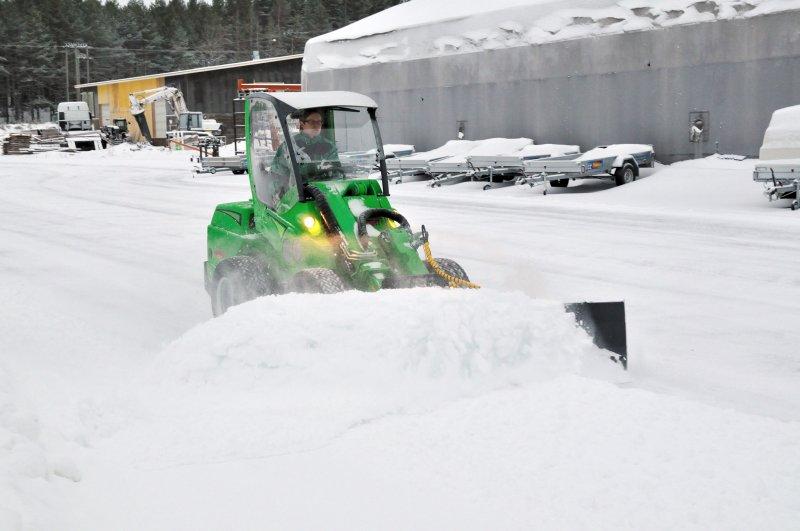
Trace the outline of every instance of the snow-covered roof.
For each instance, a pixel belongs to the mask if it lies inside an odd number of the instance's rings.
[[[295,92],[269,93],[269,95],[296,109],[306,109],[320,107],[339,106],[376,108],[377,105],[374,100],[364,95],[358,93],[345,91],[320,91],[316,92]]]
[[[761,15],[775,12],[800,9],[800,0],[631,0],[460,0],[410,0],[334,31],[311,39],[306,44],[303,68],[307,72],[330,69],[355,67],[373,63],[400,61],[502,48],[532,45],[598,35],[648,30],[670,26]]]
[[[299,59],[303,57],[303,54],[290,55],[238,62],[176,71],[125,78],[73,85],[76,88],[86,88],[119,83],[124,82],[135,81],[192,74],[243,67]]]

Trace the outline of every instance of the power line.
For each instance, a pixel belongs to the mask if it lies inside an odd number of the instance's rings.
[[[136,48],[114,47],[103,47],[87,46],[89,50],[104,51],[137,52],[166,53],[178,53],[193,52],[204,53],[247,53],[249,50],[219,49],[185,49],[181,50],[164,48]],[[71,47],[59,45],[41,45],[14,43],[12,44],[0,44],[0,48],[38,48],[67,49],[71,49]]]

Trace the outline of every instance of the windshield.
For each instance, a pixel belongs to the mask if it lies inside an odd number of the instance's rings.
[[[302,179],[306,181],[340,179],[368,178],[377,167],[377,143],[372,121],[367,108],[332,107],[334,108],[308,109],[293,113],[287,117],[291,140]]]

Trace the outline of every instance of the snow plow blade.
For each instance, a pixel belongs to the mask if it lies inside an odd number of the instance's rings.
[[[586,302],[566,304],[567,312],[573,313],[577,322],[593,339],[595,345],[612,353],[610,357],[613,361],[622,365],[623,369],[627,369],[627,345],[624,301],[617,302]]]

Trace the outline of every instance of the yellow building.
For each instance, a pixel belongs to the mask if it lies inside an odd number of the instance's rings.
[[[213,118],[223,124],[223,132],[230,141],[234,135],[232,113],[238,79],[253,82],[300,83],[302,54],[286,56],[269,58],[121,79],[81,84],[74,86],[81,91],[81,98],[88,103],[96,118],[96,126],[112,125],[114,119],[127,119],[131,138],[137,142],[144,139],[130,112],[129,94],[165,86],[180,87],[189,110],[203,112],[207,118]],[[147,107],[145,111],[145,117],[153,139],[157,142],[166,138],[168,116],[173,112],[162,99]]]

